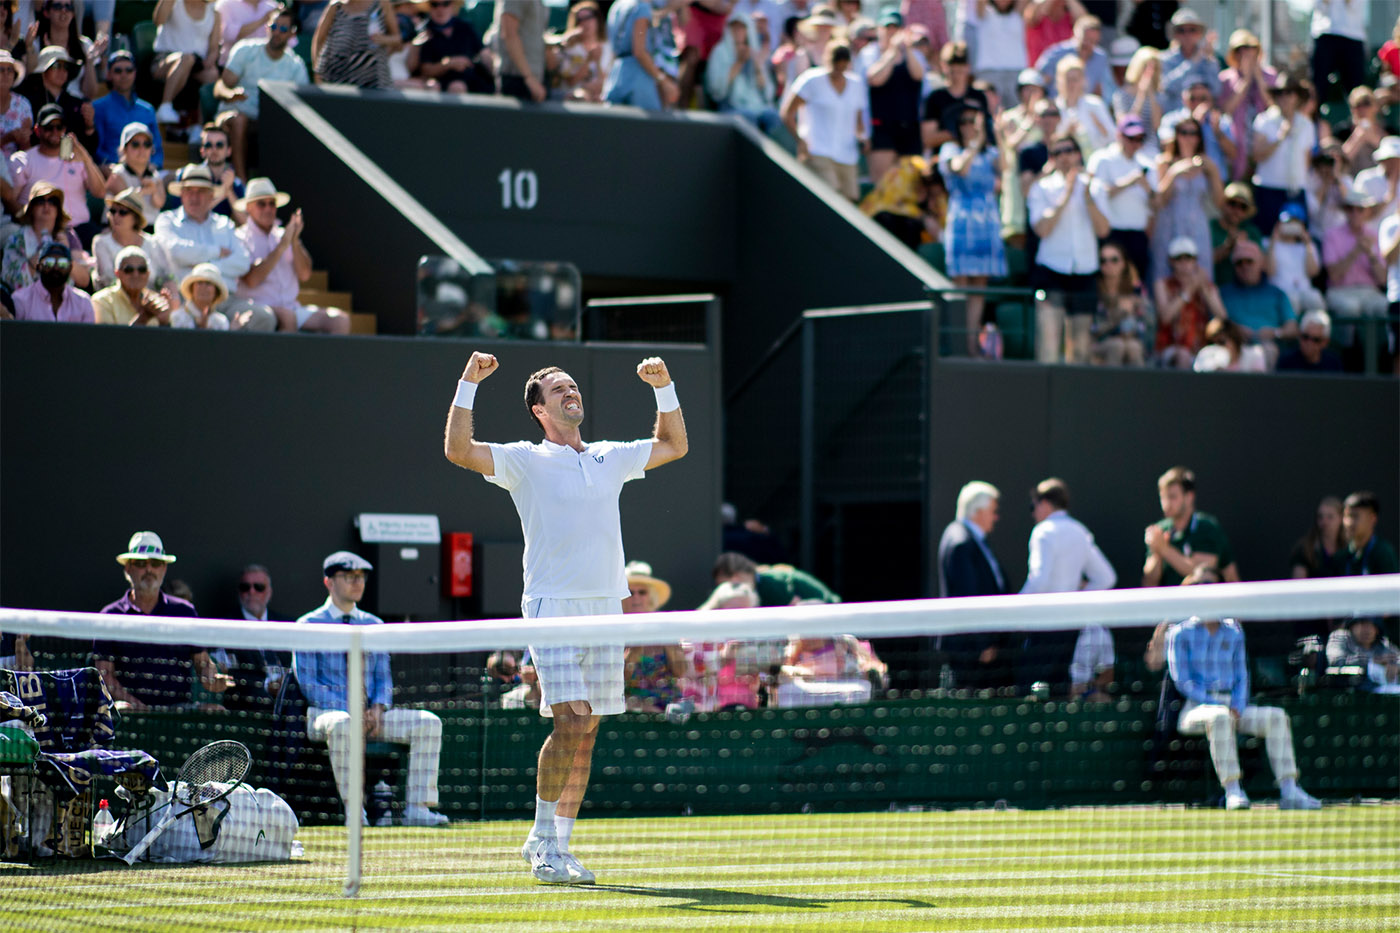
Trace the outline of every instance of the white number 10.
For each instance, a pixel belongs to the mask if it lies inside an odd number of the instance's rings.
[[[508,210],[514,208],[529,210],[536,206],[538,193],[537,175],[531,169],[513,171],[507,168],[502,170],[497,179],[501,188],[502,207]]]

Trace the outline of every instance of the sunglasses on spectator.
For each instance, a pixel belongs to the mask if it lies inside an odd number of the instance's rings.
[[[153,143],[151,139],[135,138],[127,142],[127,146],[131,147],[147,149],[153,148]]]
[[[1069,155],[1078,153],[1078,148],[1071,146],[1062,146],[1051,151],[1053,156]]]
[[[166,562],[158,559],[131,559],[126,561],[126,567],[133,569],[153,568],[159,566],[164,566]]]
[[[1122,258],[1114,254],[1107,254],[1100,257],[1100,265],[1119,264],[1123,261]]]
[[[1227,202],[1227,206],[1241,210],[1246,212],[1249,208],[1249,205],[1245,202],[1237,200],[1231,200]]]
[[[260,582],[239,582],[238,587],[239,593],[246,593],[251,590],[260,593],[265,592],[267,588],[267,584]]]
[[[55,198],[40,198],[30,202],[31,207],[49,206],[59,210],[61,202]]]
[[[73,12],[75,8],[73,3],[50,2],[45,4],[45,9],[62,12]]]
[[[1177,136],[1199,136],[1201,130],[1189,128],[1181,128],[1177,130]]]
[[[134,216],[133,212],[124,207],[114,205],[109,207],[108,212],[110,217]]]
[[[214,149],[220,149],[227,148],[227,142],[222,140],[214,141],[209,141],[201,141],[200,146],[201,149],[209,148]]]
[[[1312,343],[1326,343],[1327,338],[1322,336],[1312,335],[1304,333],[1300,335],[1298,339],[1301,341]]]
[[[453,5],[452,4],[453,0],[432,0],[430,6],[434,8],[447,8]]]
[[[1233,260],[1233,265],[1238,266],[1245,266],[1254,264],[1255,260],[1251,258],[1241,258]]]
[[[1196,260],[1195,256],[1188,254],[1181,255],[1168,257],[1171,262],[1182,262]]]
[[[128,66],[120,66],[116,67],[108,68],[109,75],[131,74],[135,72],[134,67]]]
[[[359,582],[365,582],[367,579],[367,573],[363,571],[339,571],[334,575],[345,580],[352,583]]]
[[[1374,99],[1367,98],[1356,101],[1353,105],[1353,108],[1362,107],[1371,107],[1375,105]]]
[[[274,25],[270,27],[271,31],[282,33],[288,33],[294,30],[295,26],[291,25]]]
[[[1061,114],[1058,110],[1045,110],[1038,114],[1038,118],[1059,118]]]
[[[66,270],[71,268],[71,260],[58,257],[48,257],[41,260],[39,264],[39,269],[44,270]]]
[[[119,269],[122,274],[133,275],[146,274],[148,271],[148,267],[144,265],[124,265]]]

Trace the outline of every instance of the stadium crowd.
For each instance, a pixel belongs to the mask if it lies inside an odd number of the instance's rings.
[[[797,154],[811,170],[966,289],[966,349],[976,357],[1002,353],[996,310],[979,290],[990,285],[1032,289],[1038,359],[1207,370],[1333,372],[1379,323],[1387,359],[1395,357],[1400,306],[1400,148],[1396,40],[1368,51],[1364,5],[1332,0],[1314,5],[1309,42],[1267,50],[1253,31],[1237,28],[1223,42],[1189,3],[1104,0],[919,0],[819,3],[808,0],[622,0],[549,7],[541,0],[403,3],[372,0],[278,4],[270,0],[160,0],[147,29],[115,34],[113,2],[13,0],[0,7],[0,195],[4,252],[0,315],[30,319],[263,330],[349,331],[349,317],[337,309],[301,306],[296,290],[311,274],[299,215],[277,222],[287,194],[250,175],[261,79],[423,89],[666,109],[703,108],[738,114]],[[165,170],[163,141],[188,138],[208,173]],[[183,292],[212,284],[217,301],[200,309]],[[218,280],[188,278],[201,262],[218,267]],[[212,216],[201,195],[182,197],[182,188],[212,188]]]

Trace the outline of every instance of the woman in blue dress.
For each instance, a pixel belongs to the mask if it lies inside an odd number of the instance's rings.
[[[967,288],[985,288],[990,278],[1005,277],[1007,269],[1001,234],[999,199],[1001,184],[1001,162],[997,147],[988,142],[986,114],[978,107],[965,107],[957,119],[959,141],[945,143],[939,153],[939,167],[949,193],[948,210],[944,234],[947,273],[956,285]],[[983,325],[985,296],[969,294],[966,298],[966,324],[969,355],[979,356],[978,338]]]

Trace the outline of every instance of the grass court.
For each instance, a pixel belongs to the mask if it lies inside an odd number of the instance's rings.
[[[346,853],[343,828],[301,829],[306,856],[290,863],[246,866],[125,866],[110,862],[0,866],[0,927],[7,931],[132,931],[136,933],[243,931],[634,931],[846,933],[853,931],[1229,931],[1400,931],[1400,805],[1330,805],[1321,812],[1282,812],[1264,805],[1245,812],[1153,807],[1090,808],[1044,811],[991,810],[579,820],[572,848],[599,879],[591,889],[536,884],[517,852],[527,828],[524,822],[459,823],[443,829],[375,828],[365,830],[364,884],[358,899],[340,897]]]

